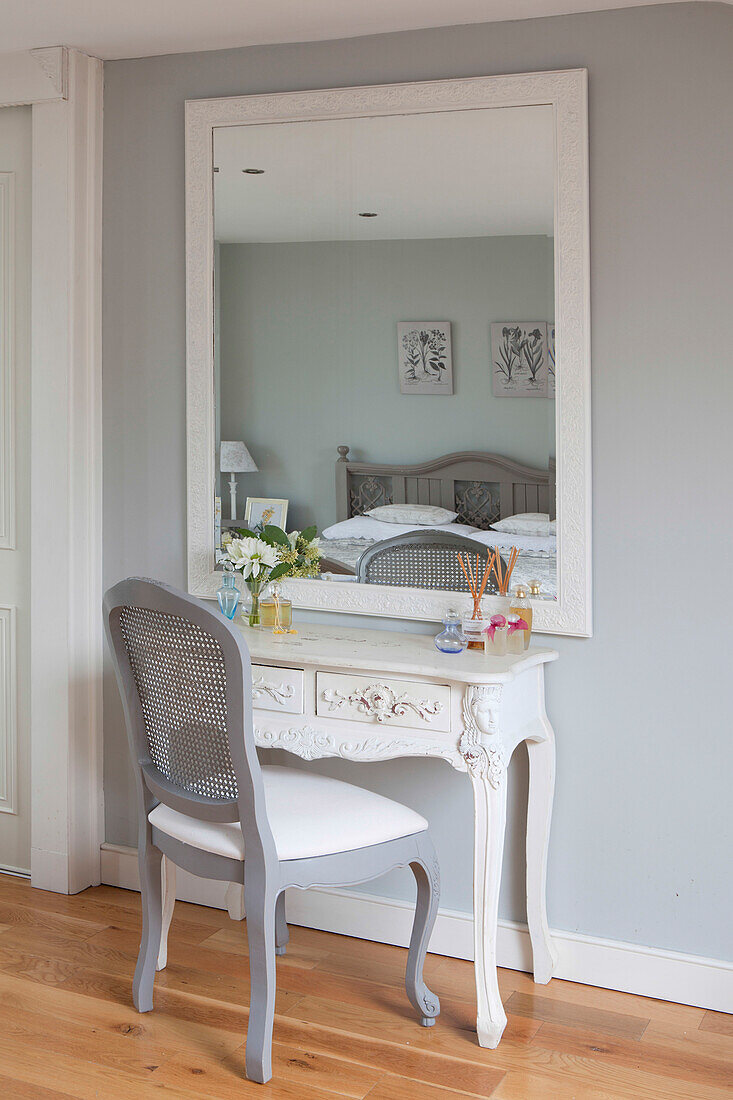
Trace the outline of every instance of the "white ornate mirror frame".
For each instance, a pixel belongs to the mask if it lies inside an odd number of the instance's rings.
[[[552,105],[555,130],[555,312],[558,370],[556,396],[558,599],[534,604],[534,629],[543,632],[584,636],[591,635],[590,308],[587,101],[587,72],[583,70],[564,71],[188,101],[186,107],[187,408],[188,502],[188,582],[191,593],[212,598],[221,581],[214,569],[214,520],[215,451],[213,270],[214,264],[213,133],[218,127],[416,113],[540,105]],[[296,606],[321,610],[438,621],[451,606],[469,606],[470,597],[448,592],[312,580],[290,580],[286,587]]]

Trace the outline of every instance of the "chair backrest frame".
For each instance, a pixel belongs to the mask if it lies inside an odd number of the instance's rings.
[[[209,821],[240,822],[248,854],[277,858],[266,810],[264,787],[254,739],[252,707],[252,680],[250,655],[243,635],[217,611],[210,610],[203,602],[160,582],[144,578],[129,578],[110,588],[104,596],[104,625],[113,658],[125,716],[131,758],[135,769],[142,829],[146,829],[148,813],[160,802],[190,816]],[[124,635],[121,617],[124,610],[136,608],[182,619],[210,635],[220,648],[225,670],[226,731],[232,767],[237,786],[237,798],[212,798],[178,786],[156,767],[151,756],[143,709]]]

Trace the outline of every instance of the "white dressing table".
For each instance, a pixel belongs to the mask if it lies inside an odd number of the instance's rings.
[[[365,763],[412,756],[435,757],[470,775],[474,798],[474,939],[478,1013],[477,1030],[481,1046],[496,1047],[507,1024],[496,975],[497,918],[506,817],[506,773],[514,750],[522,740],[528,744],[530,775],[526,847],[527,912],[535,982],[549,982],[555,962],[546,916],[545,897],[546,865],[555,771],[554,735],[544,707],[544,667],[559,656],[553,649],[531,647],[524,655],[487,659],[480,651],[448,656],[437,651],[431,636],[300,623],[297,635],[275,636],[269,631],[241,626],[252,656],[255,735],[259,747],[284,749],[308,761],[332,756]]]

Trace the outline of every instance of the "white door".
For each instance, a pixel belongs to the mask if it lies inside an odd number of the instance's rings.
[[[30,867],[30,600],[29,596],[30,512],[30,279],[31,233],[31,107],[0,108],[0,868],[27,872]]]

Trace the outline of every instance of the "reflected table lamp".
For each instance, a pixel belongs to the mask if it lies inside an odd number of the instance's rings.
[[[222,441],[220,447],[220,472],[230,474],[229,485],[230,492],[231,520],[236,520],[236,496],[237,492],[236,473],[256,472],[258,468],[245,443],[241,441]]]

